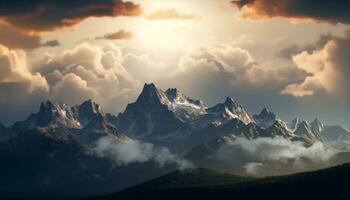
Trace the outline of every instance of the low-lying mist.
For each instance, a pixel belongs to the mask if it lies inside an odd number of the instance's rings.
[[[129,140],[121,141],[117,140],[112,136],[106,136],[99,139],[95,144],[88,152],[100,158],[107,158],[114,162],[117,165],[127,165],[133,163],[142,163],[150,161],[154,162],[160,166],[158,167],[162,167],[166,165],[175,165],[179,169],[185,169],[194,167],[192,163],[170,152],[167,148],[163,147],[158,147],[150,143],[141,142],[137,140]]]
[[[318,169],[328,167],[340,162],[346,162],[347,158],[343,158],[339,160],[338,155],[340,152],[332,147],[320,142],[317,142],[310,146],[306,146],[301,142],[293,141],[279,137],[274,138],[260,138],[249,140],[245,138],[238,138],[231,142],[221,147],[211,156],[210,160],[214,161],[218,161],[217,164],[218,169],[238,174],[258,176],[266,176],[288,174]]]

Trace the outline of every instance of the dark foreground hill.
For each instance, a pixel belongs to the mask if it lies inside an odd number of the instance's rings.
[[[152,180],[117,193],[97,198],[95,199],[191,199],[213,199],[217,198],[222,199],[275,199],[285,199],[296,198],[300,199],[321,197],[321,199],[328,198],[337,198],[348,199],[350,195],[350,164],[343,165],[322,170],[286,176],[262,178],[263,179],[254,179],[234,176],[220,173],[210,170],[204,169],[200,169],[181,172],[177,171],[167,175]]]

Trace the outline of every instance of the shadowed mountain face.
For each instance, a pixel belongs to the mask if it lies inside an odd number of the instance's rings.
[[[127,189],[118,193],[96,198],[93,199],[135,199],[139,198],[148,199],[170,199],[193,198],[200,199],[227,198],[242,198],[246,199],[257,198],[279,199],[284,198],[310,198],[325,197],[329,198],[337,196],[347,195],[347,184],[350,177],[350,164],[343,165],[318,171],[297,174],[293,175],[277,177],[271,177],[259,179],[255,179],[224,174],[210,170],[202,169],[179,172],[175,172],[170,174]]]
[[[145,85],[136,101],[128,105],[124,111],[117,116],[105,114],[97,103],[89,100],[73,107],[63,103],[55,103],[48,101],[41,103],[38,112],[30,114],[26,120],[14,123],[11,127],[0,126],[0,159],[5,161],[0,167],[0,196],[44,198],[55,196],[59,198],[67,197],[83,197],[106,194],[120,190],[180,168],[203,167],[243,175],[261,176],[283,174],[321,168],[350,161],[347,151],[350,141],[350,132],[340,126],[327,126],[317,119],[311,123],[298,118],[290,122],[285,122],[274,113],[265,108],[257,115],[250,114],[241,104],[229,97],[210,108],[201,101],[189,97],[174,88],[163,91],[152,83]],[[228,181],[236,182],[247,179],[226,175],[216,175],[215,171],[199,170],[195,173],[174,174],[170,177],[178,177],[175,182],[191,186],[192,180],[187,178],[199,175],[207,188],[211,181],[201,174],[214,174],[217,179],[211,179],[215,182],[226,182],[225,177],[230,177]],[[295,170],[294,166],[301,167]]]
[[[105,115],[97,104],[89,100],[80,105],[71,107],[65,104],[55,104],[49,101],[41,104],[38,112],[30,115],[25,121],[17,122],[11,127],[1,129],[0,142],[0,159],[4,161],[0,167],[0,197],[13,198],[46,198],[51,197],[60,198],[84,197],[104,194],[125,188],[132,185],[174,170],[176,166],[167,163],[161,165],[148,158],[140,159],[139,157],[150,153],[151,146],[134,141],[121,132]],[[137,151],[145,147],[146,153],[138,155],[128,156],[133,152],[132,146]],[[125,155],[120,155],[123,151]]]

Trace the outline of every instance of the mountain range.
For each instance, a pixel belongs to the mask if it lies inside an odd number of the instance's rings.
[[[55,103],[48,101],[41,103],[38,112],[30,114],[26,120],[15,122],[11,127],[6,127],[0,124],[0,158],[7,161],[0,166],[1,179],[0,184],[0,194],[10,195],[17,191],[21,191],[20,195],[26,195],[34,198],[49,195],[59,195],[56,197],[80,197],[103,194],[125,188],[129,186],[169,172],[180,166],[181,158],[196,166],[213,168],[219,170],[226,171],[210,158],[221,148],[241,138],[252,140],[259,138],[282,138],[289,141],[300,143],[307,147],[320,143],[342,151],[347,151],[350,143],[350,132],[338,125],[325,125],[317,118],[311,122],[298,118],[288,122],[284,121],[271,111],[265,108],[258,114],[251,114],[239,103],[229,96],[222,103],[209,107],[200,100],[193,99],[183,94],[175,88],[171,88],[164,91],[151,82],[145,85],[135,102],[128,104],[125,111],[116,116],[109,113],[104,113],[99,105],[91,100],[87,100],[79,105],[72,106],[62,103]],[[128,151],[124,151],[124,147],[128,147]],[[86,187],[94,188],[86,191]],[[232,171],[237,174],[241,171]]]

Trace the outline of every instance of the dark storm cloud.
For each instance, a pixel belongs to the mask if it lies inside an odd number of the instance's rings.
[[[106,34],[100,37],[96,37],[95,39],[99,40],[103,39],[108,40],[114,40],[129,39],[133,37],[131,36],[133,36],[131,32],[127,31],[126,31],[122,29],[123,30],[116,31],[118,32],[110,33]]]
[[[324,34],[322,35],[321,35],[317,42],[315,44],[311,44],[303,46],[301,46],[294,44],[287,46],[283,47],[277,52],[277,56],[288,59],[290,59],[295,55],[302,52],[303,51],[307,51],[308,53],[312,53],[312,51],[322,48],[329,40],[336,39],[330,34]]]
[[[299,19],[312,19],[318,21],[333,23],[341,23],[350,24],[350,1],[346,0],[320,0],[316,1],[306,0],[307,1],[299,0],[238,0],[234,0],[230,3],[236,6],[244,12],[243,16],[248,18],[252,18],[256,19],[270,17],[283,17]]]
[[[30,35],[22,31],[20,31],[13,27],[9,25],[4,23],[0,23],[0,44],[2,44],[11,48],[32,49],[37,48],[41,46],[40,36],[34,35]]]
[[[141,7],[137,4],[131,1],[113,0],[35,0],[2,0],[0,3],[0,18],[13,25],[14,26],[27,30],[36,31],[49,31],[57,28],[73,26],[82,20],[89,17],[124,16],[133,16],[140,15],[142,11]]]
[[[52,40],[45,42],[41,42],[41,37],[38,35],[29,34],[25,31],[20,30],[8,24],[0,22],[0,44],[4,45],[10,48],[20,49],[31,50],[29,49],[34,49],[42,47],[51,47],[58,46],[60,45],[58,41],[56,40]]]

